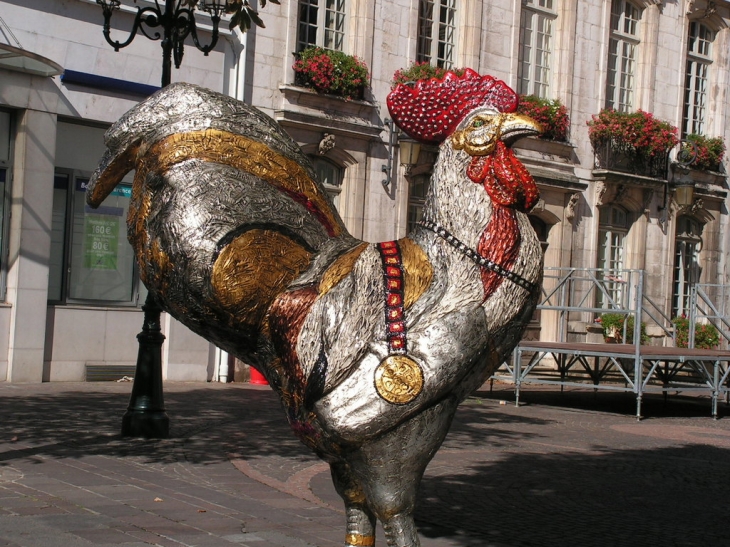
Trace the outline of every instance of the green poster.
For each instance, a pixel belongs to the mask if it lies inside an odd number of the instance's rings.
[[[117,270],[117,260],[119,225],[119,218],[114,216],[94,214],[86,214],[85,219],[85,243],[84,268],[100,270]]]

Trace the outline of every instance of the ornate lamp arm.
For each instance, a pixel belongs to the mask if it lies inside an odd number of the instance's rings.
[[[97,3],[102,7],[104,19],[103,34],[108,44],[112,46],[116,52],[130,44],[133,40],[142,23],[144,23],[151,27],[159,26],[160,22],[161,12],[157,9],[150,7],[138,7],[131,31],[128,38],[123,42],[112,40],[110,33],[110,21],[114,10],[119,8],[119,1],[110,0],[97,0]],[[160,39],[159,33],[152,39]],[[142,30],[145,35],[151,38],[153,37],[149,36]]]
[[[138,31],[151,40],[162,40],[163,56],[163,65],[162,86],[167,85],[170,81],[170,62],[172,56],[176,68],[180,67],[184,52],[184,41],[190,34],[195,46],[207,56],[217,43],[219,35],[220,14],[225,10],[226,2],[220,1],[202,2],[201,9],[210,13],[211,19],[213,25],[211,42],[205,46],[201,44],[198,37],[194,12],[194,8],[181,7],[181,0],[164,0],[164,12],[161,7],[159,0],[155,0],[155,7],[138,7],[129,37],[123,42],[112,40],[110,34],[110,21],[114,10],[120,8],[120,0],[96,0],[103,10],[104,20],[103,34],[107,42],[117,51],[129,45],[134,39]],[[161,28],[161,32],[150,30]]]
[[[206,56],[208,56],[209,52],[214,48],[217,43],[219,34],[218,31],[219,30],[220,16],[214,13],[211,16],[211,21],[213,24],[213,29],[210,43],[206,46],[201,45],[197,36],[196,26],[193,17],[193,22],[190,26],[190,33],[196,47]]]

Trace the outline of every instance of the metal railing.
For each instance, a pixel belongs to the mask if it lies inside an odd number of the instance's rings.
[[[717,329],[720,339],[721,349],[727,349],[730,345],[730,285],[710,284],[698,284],[692,285],[690,295],[688,343],[688,348],[694,348],[696,343],[696,326],[702,324],[711,324]]]

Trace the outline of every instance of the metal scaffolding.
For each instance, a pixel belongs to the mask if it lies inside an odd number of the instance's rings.
[[[514,383],[516,404],[520,404],[520,388],[527,383],[566,386],[591,387],[596,390],[632,392],[636,397],[636,417],[640,420],[643,394],[650,392],[704,392],[710,395],[712,416],[717,417],[719,399],[730,392],[730,353],[727,349],[730,338],[730,318],[727,313],[730,291],[726,285],[695,285],[692,290],[692,311],[689,318],[689,348],[676,348],[676,332],[669,317],[644,294],[644,270],[624,270],[616,272],[594,269],[548,268],[545,273],[542,301],[538,307],[543,325],[550,325],[554,332],[541,333],[541,338],[552,337],[554,341],[522,340],[515,350],[511,363],[505,363],[492,378]],[[694,330],[697,323],[709,323],[715,326],[721,336],[721,347],[714,349],[699,349],[694,347]],[[599,317],[608,313],[624,317],[622,328],[614,334],[616,343],[604,343]],[[653,342],[660,342],[664,345],[644,345],[646,321],[650,322],[654,332],[664,333]],[[596,343],[586,343],[590,326],[594,326]]]

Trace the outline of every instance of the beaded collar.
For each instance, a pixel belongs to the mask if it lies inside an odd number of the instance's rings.
[[[469,247],[445,229],[433,222],[423,220],[418,222],[419,225],[433,232],[479,266],[492,271],[505,278],[533,294],[539,291],[539,285],[527,280],[515,273],[504,268],[495,262],[484,257],[475,250]]]

